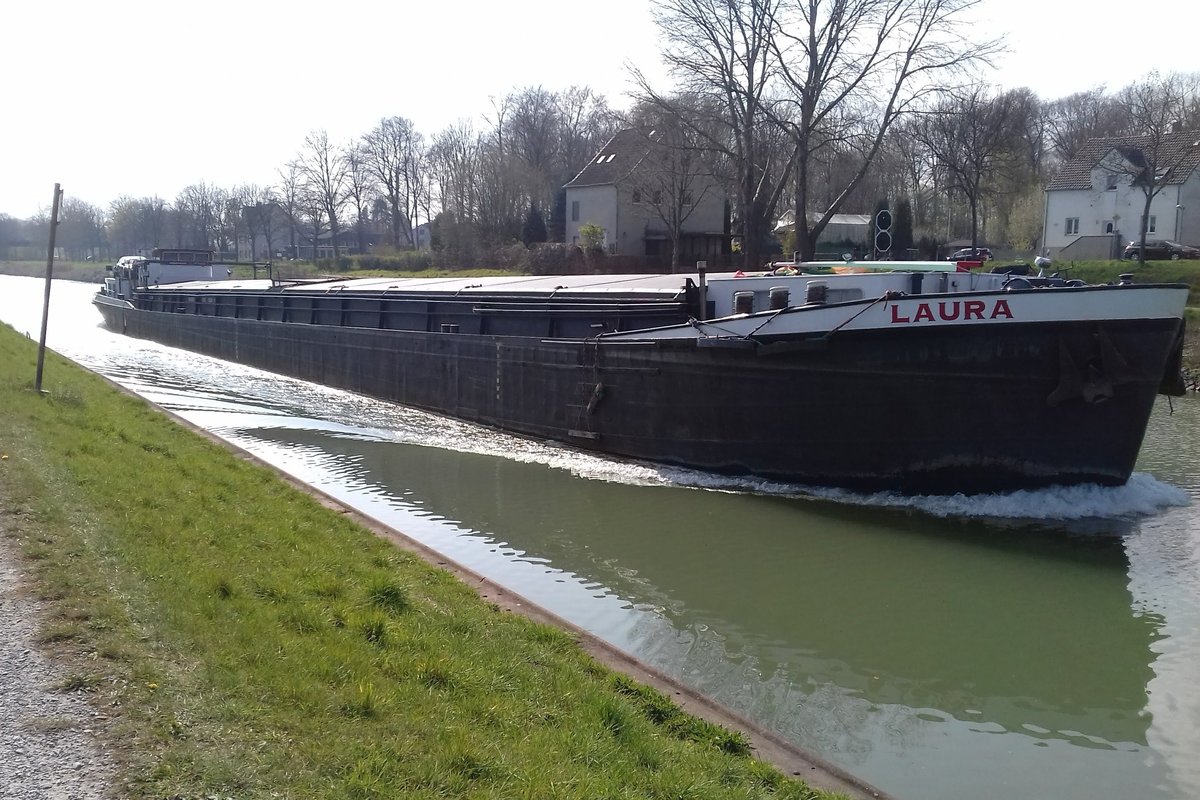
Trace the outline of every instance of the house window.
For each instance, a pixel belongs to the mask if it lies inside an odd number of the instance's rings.
[[[1150,215],[1148,219],[1147,233],[1156,233],[1156,215]]]
[[[1118,176],[1115,174],[1108,174],[1106,177],[1106,190],[1114,190],[1117,188],[1118,180]]]
[[[656,205],[662,205],[662,192],[659,190],[655,190],[652,194],[652,203]]]
[[[580,201],[573,201],[571,205],[571,220],[574,222],[578,222],[580,218]]]
[[[1108,221],[1105,225],[1105,233],[1110,234],[1114,232],[1114,222]]]
[[[1065,229],[1064,233],[1067,235],[1078,235],[1079,231],[1079,218],[1066,218],[1065,225]]]
[[[641,195],[640,191],[635,189],[632,193],[632,204],[641,204]]]
[[[693,205],[693,197],[691,192],[684,192],[682,198],[682,202],[684,206],[689,206]]]

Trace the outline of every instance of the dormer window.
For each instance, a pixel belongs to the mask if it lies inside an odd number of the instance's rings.
[[[1108,174],[1106,177],[1106,190],[1114,190],[1117,188],[1118,180],[1118,175],[1114,174]]]

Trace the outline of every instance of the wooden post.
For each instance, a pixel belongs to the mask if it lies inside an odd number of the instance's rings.
[[[54,187],[54,194],[50,224],[43,313],[40,335],[35,384],[36,392],[42,393],[42,381],[47,330],[56,234],[62,191],[58,182]]]

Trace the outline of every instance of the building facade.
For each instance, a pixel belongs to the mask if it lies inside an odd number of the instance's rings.
[[[565,188],[566,200],[565,242],[581,244],[580,228],[585,225],[597,225],[603,230],[603,246],[610,255],[635,256],[670,259],[672,219],[680,231],[681,262],[708,260],[715,263],[730,252],[725,195],[717,179],[694,168],[684,171],[664,167],[651,133],[629,129],[617,133]]]
[[[1116,258],[1126,242],[1140,239],[1142,217],[1146,196],[1141,183],[1152,167],[1161,188],[1151,202],[1146,234],[1148,239],[1165,239],[1186,244],[1200,244],[1200,132],[1178,132],[1155,144],[1153,156],[1146,137],[1104,138],[1089,140],[1046,187],[1042,253],[1053,257]]]

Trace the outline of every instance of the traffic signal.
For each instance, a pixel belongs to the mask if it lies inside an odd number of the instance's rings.
[[[890,255],[892,243],[891,229],[893,220],[892,213],[887,209],[882,209],[877,212],[875,222],[874,246],[876,259],[885,258]]]

